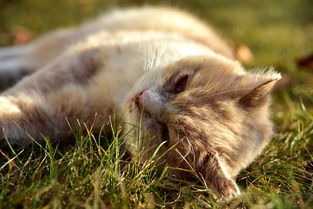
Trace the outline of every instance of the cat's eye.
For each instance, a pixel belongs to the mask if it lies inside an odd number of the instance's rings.
[[[174,89],[175,94],[178,94],[184,91],[186,87],[189,77],[188,75],[184,75],[186,76],[182,76],[176,83]]]

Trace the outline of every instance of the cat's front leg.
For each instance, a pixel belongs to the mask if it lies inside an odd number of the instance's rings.
[[[22,86],[15,87],[4,93],[0,98],[0,147],[8,141],[11,145],[16,144],[22,146],[27,146],[35,141],[40,142],[46,137],[54,141],[62,141],[68,139],[69,136],[74,134],[78,129],[87,127],[88,128],[93,127],[93,131],[99,131],[102,125],[108,121],[108,113],[112,108],[98,101],[99,98],[88,98],[90,92],[81,88],[80,86],[70,85],[65,86],[57,90],[32,87],[31,79]],[[80,123],[83,127],[78,127]],[[22,88],[26,89],[24,92]]]
[[[0,47],[0,61],[12,59],[16,59],[20,57],[25,55],[30,52],[30,47],[27,45],[20,45],[18,46],[4,47]]]
[[[1,96],[0,99],[0,125],[1,129],[0,134],[0,145],[4,146],[10,143],[11,145],[16,144],[22,146],[26,146],[34,141],[41,141],[44,136],[55,139],[55,138],[62,137],[66,134],[67,126],[63,116],[56,112],[50,104],[40,95],[30,92],[24,93],[15,92],[14,94]]]
[[[103,66],[104,59],[101,58],[102,53],[98,48],[94,49],[87,49],[79,51],[74,50],[64,55],[59,59],[37,72],[25,78],[13,87],[4,92],[0,96],[0,125],[1,131],[0,140],[8,139],[11,144],[28,145],[34,140],[42,140],[43,136],[55,140],[62,140],[68,136],[79,127],[75,127],[78,121],[88,127],[92,126],[95,131],[100,130],[101,126],[108,121],[108,114],[113,112],[111,93],[104,85],[103,79],[108,82],[101,74],[105,69]]]

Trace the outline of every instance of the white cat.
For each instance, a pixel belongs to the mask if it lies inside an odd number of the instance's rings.
[[[143,149],[142,161],[147,160],[160,144],[164,143],[159,152],[164,154],[163,159],[164,164],[184,168],[203,178],[208,186],[220,195],[228,197],[239,195],[239,190],[234,180],[239,171],[247,166],[262,150],[270,140],[273,133],[272,124],[268,116],[268,95],[276,82],[280,79],[280,75],[274,72],[246,72],[236,60],[232,49],[204,23],[187,13],[176,9],[151,7],[115,10],[79,27],[53,32],[27,45],[0,49],[0,75],[3,80],[18,80],[25,76],[17,84],[0,95],[0,126],[3,130],[0,137],[3,147],[7,136],[10,143],[25,146],[32,142],[31,137],[39,141],[45,136],[57,140],[66,140],[70,133],[70,125],[75,131],[77,119],[88,126],[93,126],[93,130],[98,131],[114,113],[124,118],[125,128],[130,130],[127,139],[128,148],[133,153]],[[172,174],[182,178],[190,176],[191,172],[176,171]],[[137,124],[141,130],[132,127]],[[138,137],[139,131],[143,138]]]

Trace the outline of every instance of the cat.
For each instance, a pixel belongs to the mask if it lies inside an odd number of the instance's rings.
[[[5,146],[6,137],[11,145],[29,146],[33,139],[40,141],[44,136],[57,140],[65,140],[71,133],[71,129],[75,129],[77,120],[98,131],[115,113],[123,118],[127,147],[133,155],[141,151],[141,162],[147,161],[157,150],[163,164],[193,171],[189,172],[174,170],[172,174],[180,178],[196,175],[219,196],[227,198],[239,195],[240,191],[235,181],[237,174],[251,163],[261,152],[271,139],[273,134],[273,124],[269,118],[270,93],[281,76],[272,70],[264,71],[246,71],[237,60],[233,49],[205,23],[187,12],[171,8],[156,7],[118,9],[105,14],[76,28],[65,29],[50,33],[26,45],[0,48],[0,73],[2,80],[10,80],[18,82],[0,95],[0,126],[3,131],[0,134],[1,146]]]

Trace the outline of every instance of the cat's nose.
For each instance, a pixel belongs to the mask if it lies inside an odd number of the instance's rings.
[[[135,100],[135,101],[139,108],[143,108],[146,112],[148,112],[152,114],[159,114],[161,111],[163,105],[162,103],[162,99],[158,93],[150,89],[148,89],[136,95]]]
[[[139,93],[135,96],[135,103],[136,103],[138,107],[142,107],[142,96],[145,91],[143,91]]]

